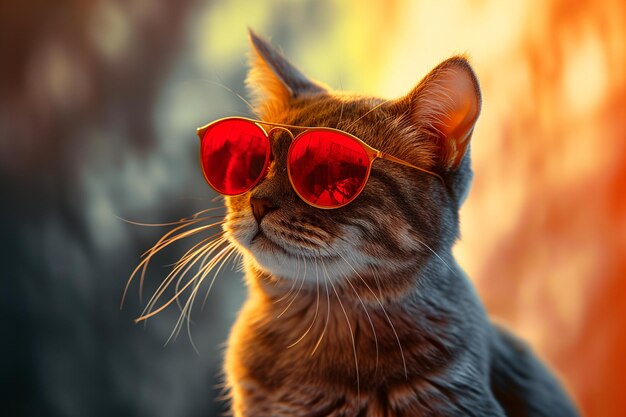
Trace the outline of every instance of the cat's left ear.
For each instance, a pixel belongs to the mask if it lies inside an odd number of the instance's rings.
[[[453,57],[441,63],[424,78],[408,95],[401,100],[406,111],[408,106],[411,122],[420,130],[435,140],[439,154],[439,164],[445,169],[457,169],[466,153],[481,107],[481,93],[477,78],[468,61],[463,57]]]
[[[302,96],[323,93],[327,91],[323,86],[309,79],[292,64],[278,51],[249,28],[249,36],[252,48],[251,66],[247,79],[247,83],[254,96],[255,106],[260,107],[279,109],[288,104],[291,100]]]

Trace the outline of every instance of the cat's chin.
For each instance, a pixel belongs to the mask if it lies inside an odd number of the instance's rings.
[[[246,249],[255,257],[265,254],[271,254],[281,259],[286,258],[297,258],[303,256],[310,256],[298,248],[290,247],[284,243],[272,238],[260,228],[256,227],[254,228],[246,228],[246,230],[240,230],[236,233],[227,233],[227,237],[232,241],[234,241]]]
[[[260,271],[281,279],[298,282],[312,284],[321,283],[329,279],[335,281],[344,277],[346,271],[340,271],[341,265],[340,259],[334,258],[314,258],[284,256],[275,252],[265,251],[260,251],[252,253],[252,260]]]
[[[287,248],[282,244],[275,241],[262,232],[258,232],[251,241],[249,250],[255,262],[262,271],[277,277],[285,279],[301,281],[313,283],[323,281],[325,277],[330,278],[335,278],[339,275],[337,269],[340,258],[336,256],[321,256],[318,254],[309,253],[299,248]]]
[[[335,282],[349,277],[370,272],[372,266],[385,270],[384,264],[379,260],[363,254],[354,248],[350,242],[358,239],[343,239],[323,245],[315,246],[311,245],[307,246],[299,245],[297,241],[281,239],[281,232],[270,224],[259,227],[254,220],[246,222],[239,220],[237,227],[227,226],[225,228],[227,238],[238,246],[248,262],[252,262],[262,272],[277,278],[299,282],[316,284],[331,280]]]
[[[251,222],[244,223],[240,222],[236,228],[225,228],[227,238],[248,250],[256,258],[271,255],[282,263],[284,260],[293,259],[313,258],[330,259],[338,255],[332,256],[331,247],[313,246],[303,246],[286,240],[281,238],[281,231],[269,225],[262,228]]]
[[[347,271],[343,259],[338,256],[323,255],[317,252],[308,253],[305,249],[288,247],[283,243],[276,242],[260,229],[253,233],[237,234],[229,237],[241,247],[248,262],[252,262],[261,271],[277,278],[315,284],[319,282],[324,282],[324,279],[338,279],[346,275]]]

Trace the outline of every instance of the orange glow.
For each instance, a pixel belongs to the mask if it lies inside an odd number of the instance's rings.
[[[449,2],[418,2],[399,25],[400,40],[396,43],[397,57],[391,61],[382,85],[392,94],[400,93],[417,67],[424,70],[446,54],[469,52],[483,87],[483,112],[473,136],[472,155],[476,175],[474,185],[461,214],[462,240],[455,249],[461,265],[474,280],[491,315],[509,325],[526,340],[557,370],[587,416],[621,416],[626,408],[623,397],[626,362],[621,356],[626,349],[626,278],[626,145],[626,3],[618,1],[535,1],[516,6],[494,1],[466,1],[453,7]],[[406,58],[410,43],[427,53],[419,58]],[[411,68],[411,74],[394,78],[390,76],[399,67]]]
[[[491,315],[525,339],[561,377],[587,416],[614,416],[623,414],[626,362],[620,357],[626,346],[626,244],[626,136],[626,4],[620,0],[591,1],[537,0],[510,2],[495,0],[390,1],[354,0],[327,9],[328,25],[322,30],[307,32],[294,21],[287,31],[294,39],[285,52],[308,74],[337,88],[388,97],[404,96],[433,66],[453,55],[468,54],[480,80],[483,94],[483,110],[471,139],[475,182],[461,213],[462,239],[455,249],[458,261],[475,283]],[[231,26],[237,47],[245,48],[245,24],[249,24],[262,34],[272,36],[270,7],[262,7],[265,25],[250,20],[237,2],[209,15]],[[206,37],[207,47],[230,51],[236,57],[242,52],[216,34]]]
[[[474,281],[492,317],[507,324],[532,345],[559,374],[587,416],[613,416],[623,414],[626,404],[623,398],[626,362],[621,355],[626,349],[626,192],[626,3],[616,0],[566,2],[561,0],[520,2],[470,1],[398,2],[393,9],[403,11],[380,23],[386,28],[377,34],[386,38],[389,60],[378,74],[380,85],[371,92],[390,97],[402,95],[423,74],[447,56],[467,52],[479,76],[483,92],[483,109],[472,139],[472,154],[475,177],[473,188],[461,212],[462,239],[454,250],[460,263]]]

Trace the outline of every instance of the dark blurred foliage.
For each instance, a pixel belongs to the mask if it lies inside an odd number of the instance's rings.
[[[197,355],[183,333],[175,345],[162,348],[178,316],[174,313],[142,326],[131,322],[141,311],[135,285],[123,311],[118,310],[124,284],[142,252],[165,231],[160,228],[144,228],[127,224],[115,216],[146,222],[172,221],[210,206],[211,198],[195,165],[196,141],[192,124],[176,138],[167,137],[173,132],[161,130],[159,101],[176,68],[186,78],[193,78],[195,69],[182,50],[187,25],[198,5],[186,0],[173,2],[64,0],[55,2],[0,2],[0,160],[2,243],[1,317],[3,338],[0,361],[2,415],[11,416],[183,416],[218,415],[220,347],[242,297],[242,284],[238,279],[226,280],[216,291],[232,295],[212,297],[192,328],[203,328],[194,338],[202,353]],[[176,260],[176,249],[167,261]],[[156,267],[159,278],[165,269]],[[162,144],[170,140],[169,151]]]

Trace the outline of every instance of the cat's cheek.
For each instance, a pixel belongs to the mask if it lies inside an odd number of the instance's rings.
[[[264,272],[278,278],[294,282],[305,287],[313,287],[327,285],[331,282],[339,282],[351,275],[353,271],[339,258],[313,258],[285,256],[279,253],[271,251],[257,251],[253,251],[252,261]]]
[[[240,252],[245,254],[249,262],[253,262],[264,272],[290,279],[296,269],[296,264],[292,265],[291,257],[278,247],[267,239],[259,238],[258,233],[258,228],[255,222],[233,222],[224,226],[225,233],[225,237],[236,246]]]
[[[257,233],[258,229],[254,221],[239,221],[235,222],[227,222],[224,226],[225,237],[231,242],[237,246],[244,248],[248,251],[252,251],[252,242],[254,237]]]
[[[318,273],[318,278],[316,278],[316,274],[315,267],[311,261],[306,261],[302,258],[299,259],[291,256],[286,255],[270,248],[260,247],[262,245],[254,244],[252,251],[252,259],[263,272],[282,279],[289,280],[298,281],[302,283],[306,282],[315,283],[316,279],[323,279],[321,269]]]

